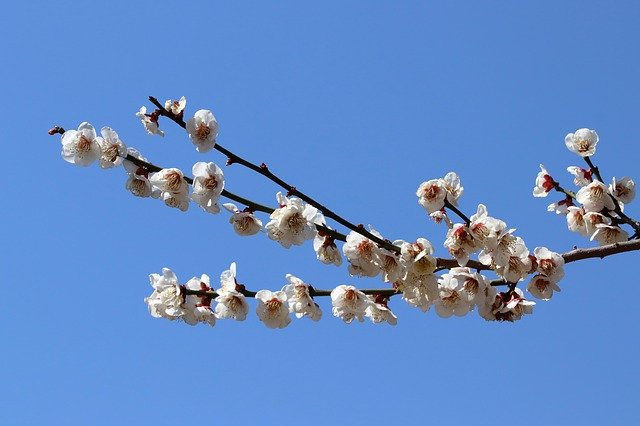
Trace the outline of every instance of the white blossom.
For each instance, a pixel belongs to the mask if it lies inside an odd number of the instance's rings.
[[[605,245],[627,241],[629,237],[628,233],[619,227],[602,224],[598,224],[594,233],[591,237],[591,240],[596,240],[601,245]]]
[[[452,271],[442,276],[439,281],[439,296],[435,301],[435,308],[438,315],[443,318],[448,318],[453,315],[458,316],[464,316],[474,307],[473,300],[469,300],[468,294],[463,295],[465,279],[458,279],[457,271]],[[469,270],[466,268],[453,268],[457,270]]]
[[[284,247],[288,249],[292,245],[301,245],[307,240],[314,238],[316,233],[315,222],[319,214],[318,210],[314,207],[305,203],[297,197],[287,197],[278,192],[276,196],[280,207],[275,209],[270,216],[270,221],[265,225],[265,229],[269,238],[278,242]]]
[[[422,276],[416,276],[409,273],[406,278],[396,283],[398,290],[402,291],[403,299],[412,306],[420,308],[424,312],[429,311],[430,306],[435,303],[439,296],[437,277],[433,274]]]
[[[568,208],[568,212],[566,217],[567,221],[567,225],[569,229],[574,232],[577,232],[585,236],[589,236],[590,235],[587,229],[585,219],[584,217],[585,213],[584,209],[582,207],[570,206]]]
[[[471,234],[467,225],[465,224],[455,224],[452,228],[448,230],[446,238],[443,246],[448,249],[449,253],[457,260],[460,266],[465,266],[469,259],[470,254],[476,251],[481,247]]]
[[[513,283],[522,280],[528,275],[531,270],[532,264],[529,255],[529,251],[520,237],[515,237],[515,240],[509,245],[507,261],[503,264],[497,264],[495,268],[496,273],[504,278],[508,282]]]
[[[331,291],[332,309],[333,315],[341,319],[346,323],[351,323],[355,318],[362,323],[369,302],[365,294],[355,288],[356,287],[345,285],[340,285]]]
[[[614,202],[608,191],[608,188],[601,182],[595,181],[583,187],[576,193],[576,200],[583,205],[584,210],[587,211],[599,212],[605,208],[609,210],[614,210],[615,206]]]
[[[526,314],[532,314],[535,302],[531,301],[525,299],[522,292],[519,288],[515,288],[513,292],[501,293],[496,293],[490,286],[485,304],[479,307],[479,312],[482,317],[488,320],[508,321],[511,322],[519,320]]]
[[[378,297],[369,295],[368,297],[369,303],[365,310],[365,316],[371,320],[375,324],[386,322],[391,325],[397,325],[397,317],[388,307],[386,298]]]
[[[397,253],[383,248],[378,248],[378,255],[376,263],[378,266],[385,282],[394,282],[403,278],[406,274],[406,269]],[[395,240],[392,245],[399,246],[406,243],[401,240]]]
[[[183,111],[186,106],[186,99],[183,95],[179,100],[166,100],[164,106],[166,110],[177,116],[179,116]]]
[[[190,198],[186,189],[184,192],[175,193],[167,191],[162,192],[161,197],[165,203],[169,207],[176,208],[184,212],[188,210]]]
[[[101,168],[110,168],[118,166],[123,162],[123,158],[127,155],[127,149],[124,143],[120,139],[117,133],[109,127],[102,127],[101,132],[102,138],[98,138],[98,144],[100,145],[101,153],[100,160],[99,160]]]
[[[210,213],[219,213],[220,209],[218,201],[224,188],[224,182],[223,173],[219,166],[214,163],[197,162],[192,166],[193,181],[191,198],[204,210]]]
[[[162,193],[161,197],[167,206],[177,208],[185,212],[188,208],[189,202],[188,184],[184,179],[183,172],[176,168],[167,168],[152,174],[149,179],[152,184],[159,189]]]
[[[549,204],[546,210],[550,212],[555,212],[556,214],[560,214],[565,215],[569,213],[568,207],[573,206],[572,199],[569,197],[565,198],[565,199]]]
[[[601,224],[610,225],[612,219],[600,213],[594,212],[588,212],[583,215],[584,224],[586,231],[585,235],[589,236],[595,234],[597,224]]]
[[[452,205],[457,206],[458,204],[458,199],[463,195],[464,189],[461,185],[459,176],[454,172],[448,172],[442,180],[443,186],[447,193],[446,198]]]
[[[474,240],[485,248],[493,249],[497,247],[498,243],[498,238],[506,231],[506,223],[501,220],[489,216],[486,208],[483,204],[479,204],[477,208],[477,213],[471,216],[468,230]]]
[[[139,111],[135,114],[141,121],[145,129],[148,134],[155,134],[159,135],[163,137],[164,136],[164,132],[158,128],[158,114],[147,114],[147,110],[145,106],[142,106]]]
[[[225,270],[221,275],[220,279],[221,287],[217,292],[220,295],[214,300],[219,303],[216,306],[215,313],[218,319],[234,319],[238,321],[244,321],[248,313],[249,307],[243,292],[244,286],[238,283],[236,279],[236,265],[234,261],[230,266],[229,270]]]
[[[319,306],[310,295],[309,285],[305,283],[300,279],[288,273],[285,278],[290,282],[281,289],[286,295],[287,302],[289,307],[289,312],[294,313],[298,319],[306,316],[314,321],[320,321],[322,314],[322,312]]]
[[[538,272],[545,275],[550,280],[554,282],[560,281],[564,276],[564,266],[565,262],[563,257],[559,254],[551,251],[545,247],[535,247],[534,252],[537,267],[536,268]]]
[[[150,283],[154,290],[152,294],[144,300],[147,303],[149,311],[152,316],[157,318],[162,317],[171,320],[175,320],[182,316],[185,312],[183,306],[184,300],[181,289],[176,276],[169,268],[162,268],[162,275],[154,274],[149,274]]]
[[[222,206],[233,214],[228,221],[233,225],[233,227],[236,233],[242,236],[247,236],[257,234],[262,228],[262,223],[253,213],[250,209],[245,209],[244,211],[240,211],[237,206],[231,203],[226,203]]]
[[[210,151],[215,145],[218,132],[218,123],[210,110],[198,110],[193,117],[186,121],[186,130],[192,142],[196,147],[197,151],[202,153]]]
[[[444,201],[448,194],[444,183],[443,179],[433,179],[420,184],[416,193],[419,199],[418,201],[427,211],[430,214],[442,209],[444,206]]]
[[[537,298],[543,300],[550,300],[553,295],[553,291],[559,292],[561,291],[559,287],[556,282],[550,279],[547,276],[540,274],[533,276],[527,287],[527,291]]]
[[[195,325],[199,323],[204,323],[214,327],[216,322],[216,318],[214,313],[211,308],[212,297],[208,296],[187,295],[184,305],[185,309],[185,313],[181,319],[189,325]],[[185,285],[188,290],[203,291],[211,291],[210,280],[209,276],[203,273],[200,278],[196,277],[191,278]]]
[[[587,185],[592,182],[592,174],[591,170],[581,168],[577,166],[569,166],[566,170],[574,176],[574,184],[581,187]]]
[[[85,167],[90,165],[100,157],[102,153],[99,142],[103,138],[97,137],[94,127],[89,122],[83,122],[79,125],[78,130],[67,130],[61,137],[62,149],[61,154],[63,159],[70,163]]]
[[[350,264],[348,269],[351,275],[374,277],[380,273],[380,254],[379,249],[373,241],[352,230],[346,237],[346,242],[343,246],[343,252],[347,258]],[[383,237],[374,229],[370,227],[370,232],[381,239]]]
[[[289,310],[287,306],[287,298],[285,292],[281,291],[272,292],[269,290],[261,290],[256,293],[255,297],[258,301],[256,309],[256,312],[260,320],[269,328],[283,328],[290,324],[291,320],[289,314]]]
[[[339,267],[342,263],[342,257],[336,245],[333,237],[329,235],[325,235],[320,232],[316,232],[313,243],[313,247],[316,253],[317,259],[326,264],[333,264]]]
[[[545,168],[544,165],[540,164],[541,171],[538,173],[535,181],[535,185],[533,189],[533,197],[546,197],[550,191],[554,189],[556,183]]]
[[[610,193],[620,202],[626,204],[630,203],[635,197],[636,192],[635,188],[635,184],[633,180],[628,177],[624,177],[617,181],[614,176],[613,182],[609,187]]]
[[[568,149],[582,157],[585,157],[594,155],[596,150],[596,146],[599,140],[597,133],[593,130],[582,128],[572,133],[567,134],[565,138],[565,143]]]
[[[407,273],[417,276],[423,276],[431,274],[434,272],[437,266],[437,260],[431,255],[434,253],[434,249],[431,243],[426,238],[418,238],[415,243],[402,242],[401,246],[401,258],[400,260]]]

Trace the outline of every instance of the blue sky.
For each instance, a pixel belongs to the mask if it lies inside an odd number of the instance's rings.
[[[350,283],[363,287],[384,286],[379,280],[350,278],[346,270],[317,263],[311,244],[284,250],[263,235],[243,239],[233,235],[226,214],[211,216],[193,206],[185,214],[148,199],[136,199],[124,190],[124,171],[77,168],[61,160],[59,139],[45,133],[54,124],[73,129],[82,121],[114,128],[127,145],[136,147],[155,163],[189,170],[195,161],[225,162],[219,153],[197,154],[181,128],[164,121],[165,139],[146,135],[134,114],[150,94],[162,100],[186,95],[188,114],[202,108],[213,110],[220,124],[220,144],[257,163],[266,162],[272,170],[354,222],[374,225],[387,239],[428,237],[442,257],[445,230],[430,223],[414,194],[419,183],[456,170],[465,188],[460,209],[472,215],[480,202],[522,236],[530,249],[542,245],[559,252],[594,244],[566,229],[565,220],[545,211],[549,201],[530,196],[540,162],[567,186],[573,185],[565,167],[582,163],[564,147],[564,135],[582,127],[596,129],[601,137],[595,161],[606,177],[637,176],[640,55],[638,51],[640,8],[637,2],[356,2],[190,2],[29,2],[6,4],[0,19],[3,100],[0,104],[6,175],[2,208],[4,293],[0,331],[0,424],[172,424],[198,421],[241,424],[494,424],[499,421],[520,424],[637,424],[640,343],[634,297],[636,252],[568,265],[560,294],[536,306],[534,315],[514,324],[488,323],[473,314],[461,319],[441,319],[432,311],[424,314],[393,298],[390,306],[400,318],[397,327],[344,323],[331,316],[327,298],[319,301],[326,315],[319,324],[301,319],[282,331],[266,330],[252,311],[246,322],[221,321],[212,329],[150,318],[143,300],[151,291],[147,275],[170,266],[182,281],[206,272],[214,278],[236,260],[239,279],[253,289],[280,289],[288,272],[324,289]],[[244,168],[224,167],[228,189],[274,206],[277,187]],[[631,204],[627,211],[637,217],[637,208]]]

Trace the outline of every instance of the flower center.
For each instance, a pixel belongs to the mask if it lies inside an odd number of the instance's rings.
[[[103,151],[103,156],[107,161],[112,162],[112,163],[116,161],[118,154],[118,148],[116,145],[112,145]]]
[[[202,123],[200,123],[197,128],[196,131],[196,135],[197,139],[202,140],[203,140],[207,139],[211,132],[211,130],[206,124]]]
[[[591,145],[590,141],[585,139],[580,139],[582,140],[578,140],[576,144],[577,147],[579,152],[585,152],[589,150],[591,146]]]
[[[539,266],[545,275],[550,276],[553,271],[556,267],[556,265],[554,261],[550,259],[541,259],[539,262]]]
[[[77,151],[80,153],[85,153],[91,150],[91,142],[86,136],[82,135],[81,135],[79,140],[77,144]]]
[[[166,184],[168,189],[172,191],[176,191],[179,190],[182,179],[182,178],[179,173],[175,172],[171,172],[166,175]]]
[[[211,190],[212,190],[218,187],[218,183],[217,179],[213,176],[210,177],[205,179],[203,183],[203,185],[206,189]]]
[[[299,232],[303,230],[305,223],[306,225],[306,220],[303,218],[301,214],[297,212],[289,217],[287,220],[287,224],[289,228],[295,232]]]

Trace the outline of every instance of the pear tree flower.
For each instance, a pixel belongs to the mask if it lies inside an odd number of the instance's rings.
[[[538,272],[545,275],[548,279],[554,282],[560,281],[564,276],[564,266],[565,262],[563,257],[559,254],[551,251],[545,247],[535,247],[534,252]]]
[[[373,241],[352,230],[346,237],[346,242],[343,246],[343,252],[350,264],[348,269],[350,274],[356,276],[364,276],[373,277],[378,275],[381,271],[379,266],[381,262],[380,257],[380,250]],[[370,232],[377,237],[382,238],[381,234],[374,229],[370,227]]]
[[[430,214],[440,210],[444,207],[444,202],[448,193],[443,179],[433,179],[420,184],[416,192],[419,204],[423,206],[427,211]]]
[[[197,151],[203,153],[210,151],[215,145],[218,134],[218,124],[214,116],[211,111],[202,109],[195,112],[195,116],[186,121],[186,130],[190,139],[195,146]]]
[[[540,164],[540,168],[541,170],[538,174],[535,181],[535,185],[533,191],[533,197],[546,197],[550,191],[554,189],[556,183],[546,170],[544,165]]]
[[[628,177],[624,177],[617,181],[614,176],[612,184],[609,185],[609,191],[620,203],[627,204],[634,200],[636,194],[635,185],[634,181]]]
[[[614,210],[615,206],[614,202],[610,195],[606,186],[601,182],[595,181],[583,187],[576,193],[576,200],[581,203],[585,211],[599,212],[605,208],[609,210]]]
[[[387,307],[388,299],[384,297],[368,295],[369,304],[367,306],[365,310],[365,317],[369,318],[374,324],[386,322],[394,327],[397,323],[397,316]]]
[[[224,188],[224,182],[223,173],[219,166],[212,162],[207,163],[203,162],[197,162],[192,166],[193,181],[191,199],[198,204],[201,208],[207,212],[215,214],[220,212],[218,201]]]
[[[574,184],[581,187],[585,186],[592,182],[592,173],[590,169],[584,169],[577,166],[569,166],[566,170],[574,176]]]
[[[537,274],[532,278],[527,287],[527,291],[535,297],[542,300],[549,300],[553,297],[553,292],[560,292],[561,290],[556,281],[551,280],[550,278],[542,274]]]
[[[287,273],[286,277],[289,283],[281,289],[285,293],[290,312],[295,314],[298,319],[306,316],[314,321],[319,321],[322,316],[322,312],[319,306],[310,295],[310,286],[297,277]]]
[[[211,308],[212,296],[187,295],[184,305],[186,311],[181,319],[186,323],[190,325],[195,325],[199,323],[204,323],[214,327],[216,320],[215,314]],[[201,291],[211,291],[210,279],[208,275],[202,274],[200,278],[196,277],[191,278],[185,285],[186,288],[190,290]]]
[[[256,309],[256,312],[260,320],[269,328],[284,328],[292,322],[289,314],[289,310],[287,306],[287,298],[285,292],[281,291],[272,292],[269,290],[261,290],[256,293],[255,297],[258,301]]]
[[[333,315],[341,319],[346,323],[351,323],[355,318],[362,323],[369,301],[365,294],[353,286],[344,285],[340,285],[331,291],[332,309]]]
[[[159,129],[158,120],[158,114],[154,113],[150,114],[147,114],[147,110],[145,106],[142,106],[139,111],[135,114],[141,121],[147,133],[151,135],[155,134],[164,137],[164,132]]]
[[[270,217],[271,220],[265,225],[265,229],[269,238],[278,242],[285,248],[289,248],[293,245],[301,245],[307,240],[313,239],[316,234],[315,222],[320,214],[316,208],[303,202],[302,200],[296,197],[286,197],[280,191],[275,195],[280,207],[274,210]]]
[[[184,95],[178,100],[166,100],[164,106],[166,110],[170,112],[176,116],[180,116],[183,112],[186,105],[186,99]]]
[[[595,231],[591,237],[592,242],[594,240],[598,241],[599,245],[605,245],[627,241],[629,237],[628,233],[619,227],[605,224],[598,224]]]
[[[217,291],[218,295],[215,300],[218,304],[216,305],[215,314],[218,319],[233,319],[239,321],[244,321],[248,313],[249,307],[243,292],[244,286],[238,283],[236,277],[236,262],[231,264],[229,269],[224,271],[220,277],[221,288]]]
[[[257,218],[249,208],[242,211],[239,210],[238,207],[231,203],[226,203],[222,206],[227,210],[232,213],[232,215],[229,220],[237,234],[241,236],[247,236],[254,235],[262,229],[262,221]]]
[[[101,155],[99,161],[101,167],[105,169],[119,166],[122,162],[127,153],[127,149],[124,143],[120,139],[117,133],[109,127],[102,127],[101,132],[102,138],[97,138],[101,149]]]
[[[596,150],[596,146],[599,140],[597,133],[593,130],[585,128],[581,128],[572,133],[567,134],[565,138],[565,143],[568,149],[582,157],[586,157],[594,155]]]
[[[150,296],[144,299],[148,306],[149,311],[152,316],[158,318],[162,317],[171,320],[179,319],[185,312],[183,307],[184,299],[177,277],[171,269],[167,268],[162,268],[162,275],[154,273],[149,275],[150,283],[154,290]]]
[[[66,130],[61,137],[62,149],[61,154],[63,159],[68,162],[76,165],[85,167],[88,166],[98,159],[102,154],[100,143],[101,138],[97,136],[94,128],[89,122],[83,122],[79,125],[78,130]]]

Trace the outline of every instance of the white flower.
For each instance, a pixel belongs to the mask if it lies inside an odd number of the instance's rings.
[[[595,181],[583,187],[576,193],[576,200],[583,205],[584,210],[587,211],[599,212],[605,208],[609,210],[614,210],[615,206],[614,202],[608,191],[607,187],[603,183],[598,181]]]
[[[444,206],[444,201],[448,194],[443,179],[434,179],[421,183],[416,193],[419,199],[418,201],[427,211],[430,214],[442,209]]]
[[[452,205],[457,206],[458,200],[463,193],[464,189],[461,185],[459,176],[454,172],[448,172],[442,180],[443,186],[447,193],[446,198]]]
[[[568,149],[577,154],[583,157],[591,156],[595,154],[597,144],[599,140],[597,133],[593,130],[584,128],[576,130],[576,132],[567,134],[565,138],[565,143]]]
[[[391,325],[397,325],[397,318],[395,314],[389,309],[387,305],[388,300],[386,297],[376,296],[372,296],[367,296],[369,303],[365,310],[365,316],[371,320],[375,324],[383,322],[387,322]]]
[[[176,193],[166,191],[161,193],[161,197],[165,203],[169,207],[176,208],[184,212],[188,210],[190,198],[189,200],[189,193],[185,190],[184,192],[180,192]]]
[[[480,246],[469,231],[469,229],[466,224],[455,224],[452,228],[448,230],[446,238],[443,246],[448,249],[449,253],[457,260],[460,266],[465,266],[469,259],[470,254],[480,249]]]
[[[212,296],[187,295],[184,305],[186,311],[181,319],[188,324],[193,325],[200,323],[204,323],[214,327],[216,320],[214,312],[211,309]],[[200,278],[194,277],[187,282],[185,286],[188,290],[201,291],[211,291],[210,280],[209,276],[203,273]]]
[[[158,113],[147,114],[147,110],[145,106],[142,106],[139,111],[135,114],[141,121],[144,127],[148,134],[156,134],[164,137],[164,132],[158,128]]]
[[[612,226],[603,224],[597,224],[595,233],[591,236],[591,240],[595,240],[599,242],[600,245],[605,245],[627,241],[629,237],[628,233],[622,229],[616,226]]]
[[[269,328],[283,328],[290,324],[291,320],[287,306],[287,299],[286,294],[282,291],[272,292],[268,290],[261,290],[256,293],[255,297],[258,302],[256,309],[256,312],[260,320]]]
[[[496,294],[492,287],[489,287],[487,298],[485,304],[479,307],[479,312],[482,317],[488,320],[508,321],[511,322],[521,319],[524,314],[532,314],[535,302],[529,301],[525,299],[522,292],[519,288],[515,288],[514,292],[500,293]]]
[[[403,293],[403,299],[412,306],[420,308],[425,313],[430,307],[439,298],[439,292],[438,288],[437,277],[433,274],[418,277],[409,273],[405,279],[396,283],[397,288]]]
[[[592,182],[592,174],[591,170],[585,169],[575,166],[571,166],[566,169],[570,173],[574,176],[574,184],[581,187],[587,185]]]
[[[406,274],[406,269],[402,263],[400,258],[396,253],[383,248],[378,248],[378,257],[377,264],[383,276],[383,280],[386,282],[394,282],[403,278]],[[401,246],[406,242],[401,240],[395,240],[392,245]]]
[[[442,276],[439,282],[439,297],[435,301],[435,308],[438,315],[443,318],[448,318],[453,315],[460,316],[464,316],[472,309],[474,305],[468,294],[463,294],[465,283],[465,279],[458,279],[457,272],[452,270],[451,272]],[[464,270],[468,272],[468,268],[453,268],[457,270]],[[477,293],[478,289],[474,289]]]
[[[202,153],[210,151],[215,145],[218,132],[218,123],[210,110],[198,110],[193,117],[186,122],[186,129],[192,142],[196,147],[197,151]]]
[[[101,138],[97,137],[94,127],[90,123],[84,122],[79,125],[78,130],[67,130],[61,137],[62,149],[61,154],[63,159],[68,162],[80,166],[88,166],[99,158],[102,153],[99,142]]]
[[[316,208],[305,203],[297,197],[287,197],[278,192],[276,196],[280,207],[275,209],[270,216],[270,221],[265,225],[265,229],[269,238],[279,242],[283,247],[288,248],[292,245],[301,245],[307,240],[314,238],[316,233],[316,228],[314,222],[319,213]]]
[[[325,235],[319,230],[314,237],[313,246],[318,260],[325,264],[334,264],[339,267],[342,263],[342,257],[336,245],[333,237],[329,235]]]
[[[450,219],[448,217],[446,212],[444,208],[442,209],[434,212],[429,215],[437,225],[443,222],[450,228],[452,227],[452,223]]]
[[[476,272],[472,272],[470,268],[466,267],[454,267],[447,273],[442,275],[439,280],[440,297],[442,300],[442,293],[443,289],[455,290],[458,296],[464,301],[472,305],[483,303],[485,296],[485,290],[489,283],[484,276]]]
[[[184,178],[183,172],[176,168],[167,168],[151,175],[150,182],[162,192],[161,196],[167,206],[177,208],[183,211],[188,210],[189,200],[188,185]]]
[[[529,251],[520,237],[515,237],[515,240],[509,245],[507,261],[503,264],[497,264],[495,268],[496,273],[504,278],[508,282],[513,283],[522,280],[528,275],[531,270],[532,264],[529,255]]]
[[[161,194],[160,190],[152,185],[148,178],[149,171],[145,168],[139,167],[131,161],[124,159],[123,165],[128,174],[128,179],[125,184],[126,189],[130,191],[134,195],[140,197],[148,197],[159,198]],[[147,160],[138,151],[133,148],[127,148],[127,154],[146,162]]]
[[[538,174],[535,181],[535,185],[533,191],[533,197],[546,197],[550,191],[554,189],[556,183],[553,179],[548,173],[544,166],[540,163],[540,168],[541,170]]]
[[[554,291],[559,292],[561,291],[559,287],[555,281],[551,280],[547,276],[538,274],[533,277],[529,283],[527,287],[527,291],[537,298],[543,300],[551,300]]]
[[[622,203],[627,204],[631,202],[635,197],[636,192],[635,188],[635,184],[633,180],[628,177],[624,177],[617,181],[614,176],[613,182],[609,187],[610,192],[616,199]]]
[[[369,303],[366,295],[352,286],[344,285],[340,285],[331,292],[331,298],[333,307],[332,310],[333,315],[341,319],[346,323],[350,323],[355,319],[362,322],[368,305]]]
[[[110,168],[118,166],[123,162],[123,158],[127,155],[127,149],[123,142],[119,138],[117,133],[109,127],[102,127],[101,132],[102,138],[98,138],[98,143],[101,149],[100,166],[103,168]]]
[[[547,211],[565,215],[568,214],[568,208],[573,205],[571,196],[564,199],[550,204],[547,206]]]
[[[220,276],[221,288],[216,292],[220,295],[214,300],[219,303],[216,306],[215,313],[218,319],[226,319],[231,318],[240,321],[245,320],[249,309],[245,296],[241,291],[244,291],[244,286],[237,283],[236,276],[236,265],[234,261],[230,266],[229,270],[224,271]]]
[[[185,312],[182,305],[184,301],[181,289],[176,276],[169,268],[162,268],[162,275],[154,274],[149,274],[150,282],[154,290],[152,294],[144,300],[147,303],[150,314],[154,317],[162,317],[167,319],[174,320],[182,316]]]
[[[538,272],[545,275],[548,279],[554,282],[560,281],[564,276],[564,270],[563,268],[565,263],[564,259],[560,254],[551,251],[545,247],[536,247],[534,250],[534,254],[536,259],[537,269]]]
[[[595,212],[588,212],[583,215],[584,224],[586,231],[586,235],[592,235],[596,232],[596,227],[598,224],[602,224],[611,225],[611,219],[603,214]]]
[[[343,246],[343,252],[347,258],[350,264],[348,269],[351,275],[365,276],[374,277],[380,273],[380,251],[376,244],[371,240],[352,230],[346,237],[346,242]],[[379,238],[383,237],[377,231],[370,227],[370,232]]]
[[[322,313],[318,304],[314,302],[313,298],[310,296],[309,285],[305,283],[300,279],[288,273],[285,278],[290,282],[281,289],[286,294],[286,298],[289,306],[289,312],[294,313],[298,319],[306,316],[314,321],[318,321],[321,319]]]
[[[434,272],[437,266],[437,261],[432,255],[434,251],[432,244],[426,238],[418,238],[415,243],[402,242],[401,247],[401,258],[400,260],[407,273],[417,276],[423,276],[428,275]],[[398,278],[404,278],[404,273],[403,276]]]
[[[183,95],[179,100],[166,100],[164,106],[166,110],[177,116],[179,116],[183,111],[186,106],[186,99]]]
[[[193,181],[191,198],[206,211],[210,213],[219,213],[220,209],[217,203],[224,188],[224,180],[222,170],[214,163],[197,162],[192,166]]]
[[[511,234],[516,230],[514,229],[504,229],[497,238],[497,244],[495,248],[486,247],[478,254],[478,260],[485,265],[492,265],[492,268],[498,265],[504,265],[508,262],[513,246],[517,244],[519,238]]]
[[[243,211],[240,211],[237,206],[231,203],[226,203],[222,206],[227,210],[233,213],[229,220],[229,221],[233,226],[236,233],[242,236],[254,235],[260,231],[262,227],[262,222],[254,215],[252,211],[248,208]]]
[[[589,232],[587,231],[585,219],[584,217],[585,213],[584,209],[582,207],[570,206],[567,208],[568,212],[566,217],[569,230],[574,232],[578,232],[585,236],[590,236]]]
[[[469,232],[475,241],[479,243],[486,248],[493,249],[497,247],[498,239],[506,230],[506,223],[501,220],[488,216],[488,212],[486,208],[483,204],[479,204],[477,210],[476,214],[472,215],[470,219],[470,223],[468,228]]]

